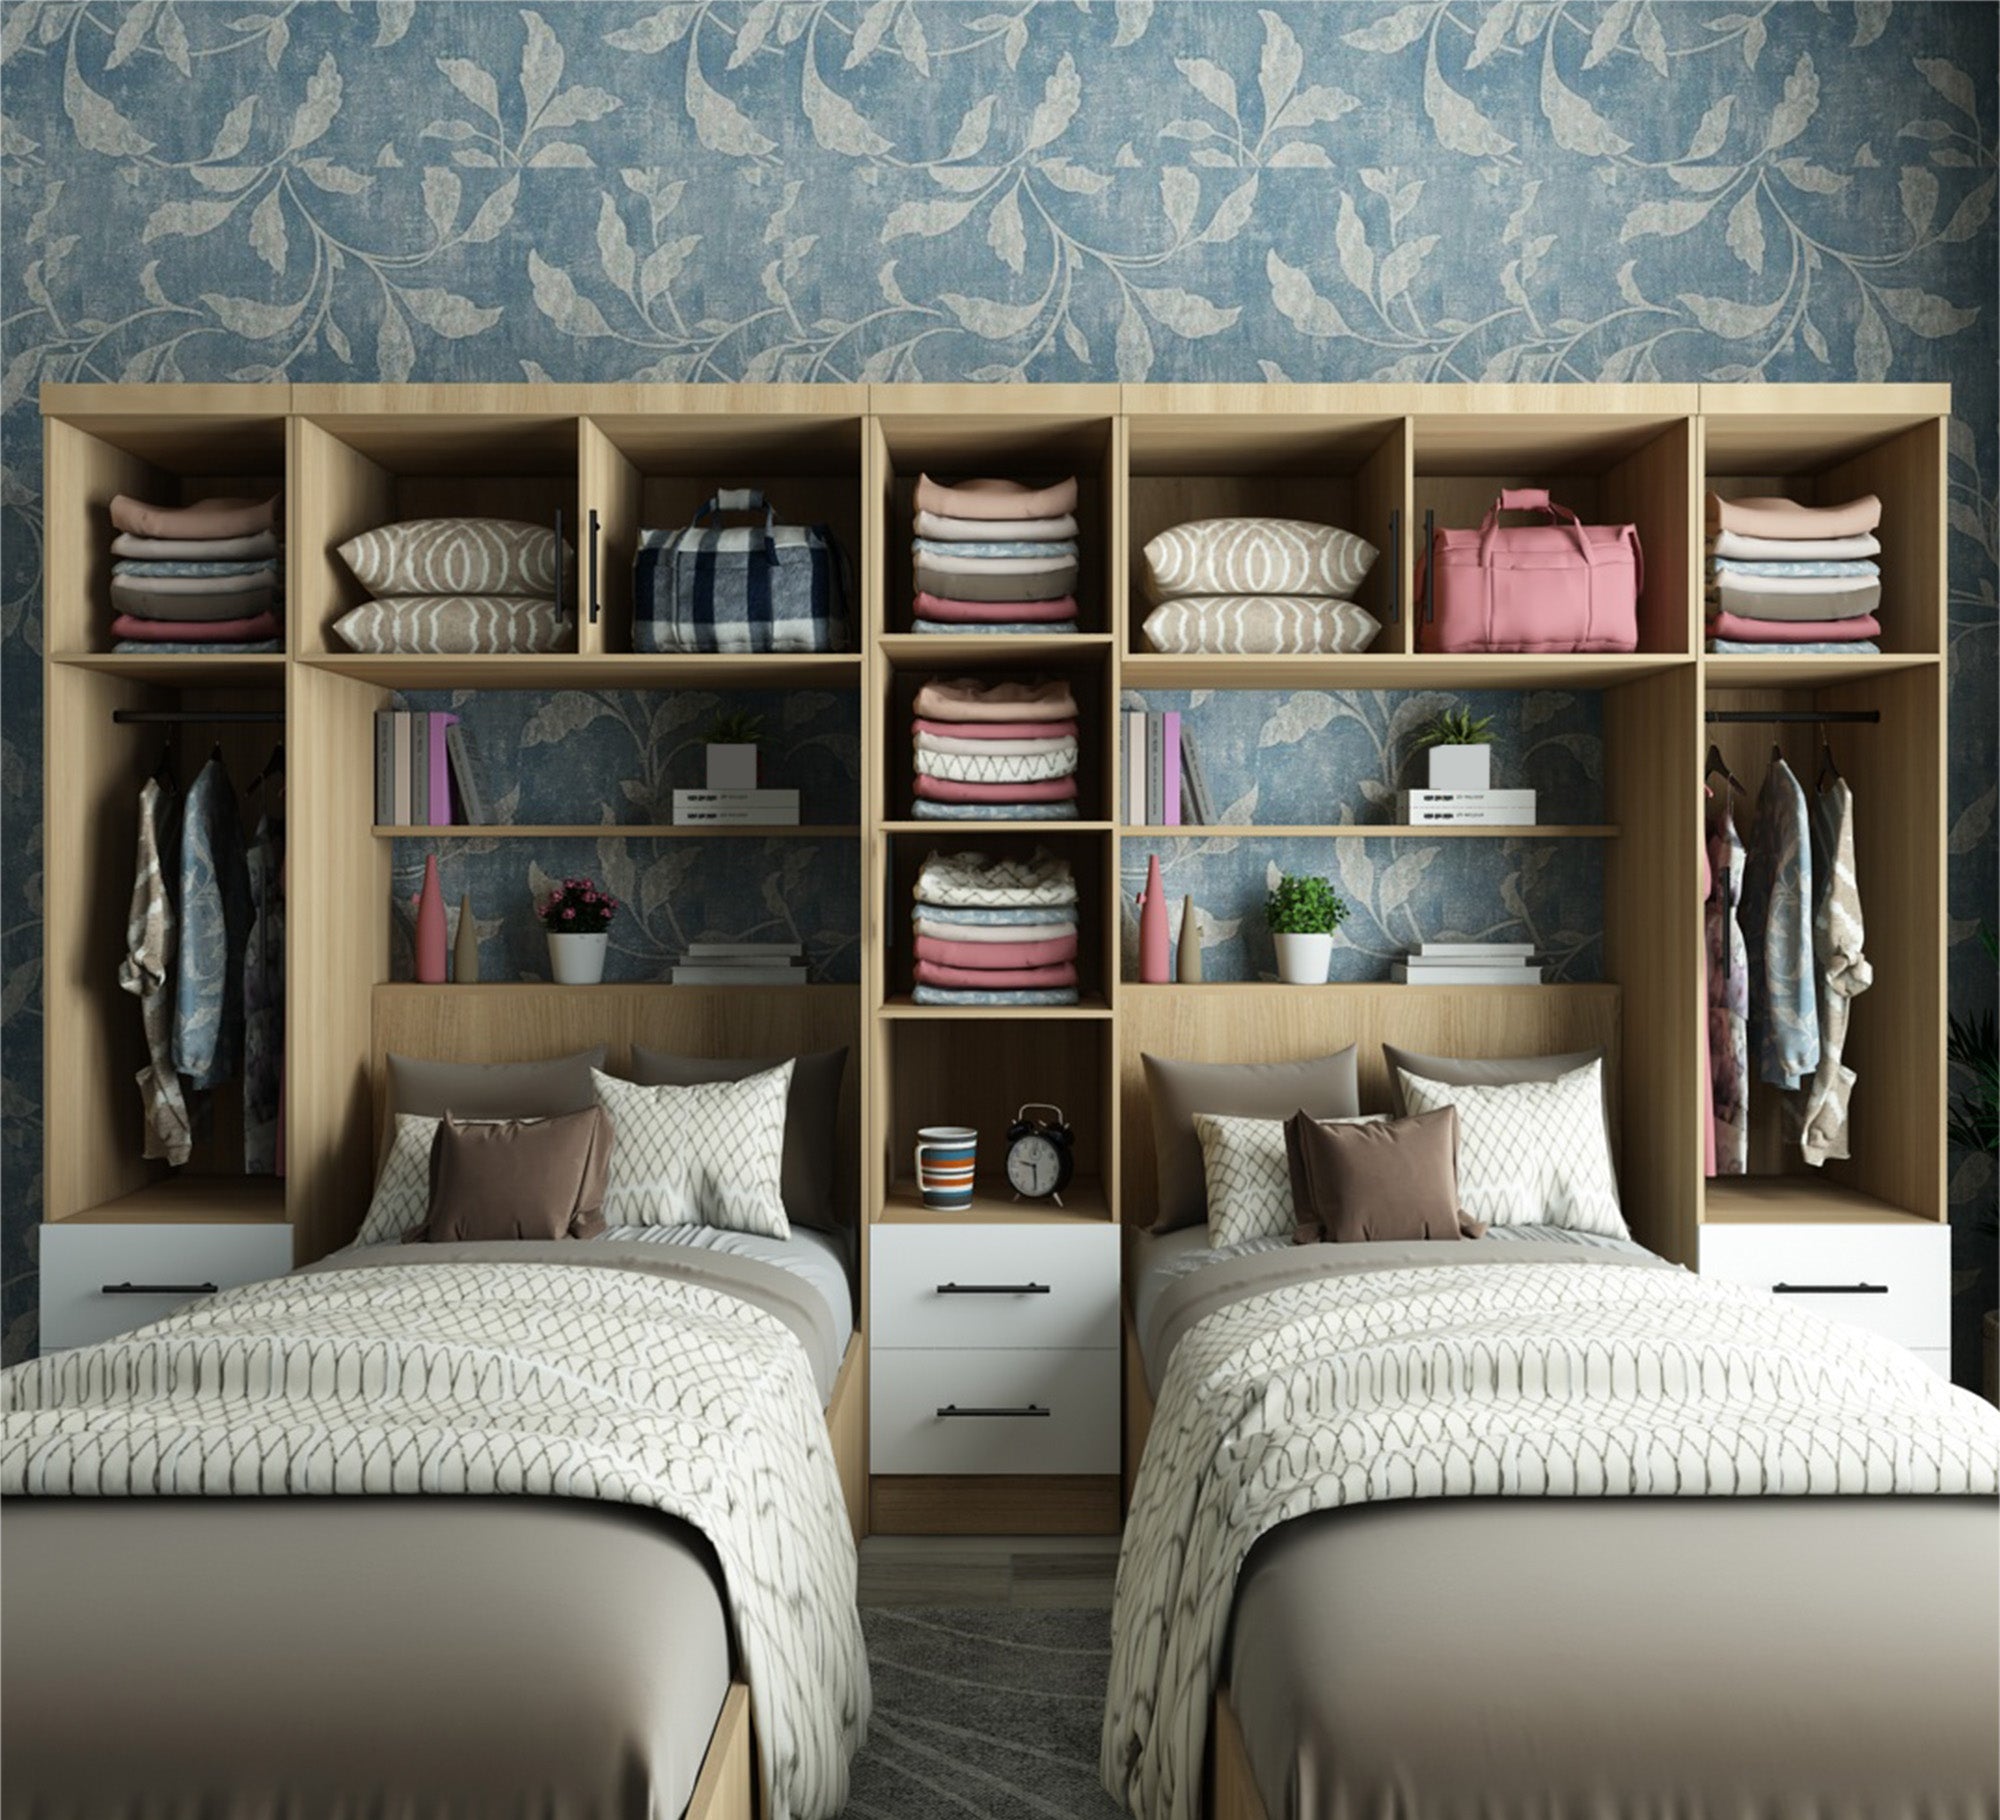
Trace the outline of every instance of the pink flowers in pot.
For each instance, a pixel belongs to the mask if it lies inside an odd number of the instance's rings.
[[[550,934],[598,934],[607,931],[619,908],[619,901],[589,878],[571,877],[563,880],[537,907],[537,915]]]

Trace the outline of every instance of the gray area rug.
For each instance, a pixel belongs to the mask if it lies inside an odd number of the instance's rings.
[[[1118,1820],[1121,1810],[1102,1792],[1097,1775],[1099,1738],[1109,1659],[1109,1614],[1105,1611],[923,1608],[865,1609],[862,1614],[874,1684],[874,1713],[868,1745],[854,1763],[848,1815],[855,1820]]]

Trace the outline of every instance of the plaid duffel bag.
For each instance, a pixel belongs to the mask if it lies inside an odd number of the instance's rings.
[[[758,489],[721,489],[682,530],[643,530],[635,564],[633,603],[635,648],[643,652],[821,652],[851,649],[848,603],[850,588],[844,555],[827,526],[782,524]],[[763,524],[725,527],[707,522],[726,513],[764,511]]]

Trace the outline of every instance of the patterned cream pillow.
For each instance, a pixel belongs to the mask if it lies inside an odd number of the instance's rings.
[[[1405,1102],[1412,1114],[1454,1105],[1460,1120],[1459,1187],[1464,1214],[1492,1225],[1543,1224],[1619,1238],[1630,1238],[1620,1207],[1605,1127],[1600,1060],[1554,1079],[1497,1086],[1451,1085],[1397,1070]]]
[[[1194,521],[1171,528],[1148,541],[1143,553],[1149,599],[1157,603],[1194,595],[1317,596],[1350,599],[1378,555],[1374,547],[1353,534],[1330,525],[1289,519],[1249,517]]]
[[[1328,654],[1366,651],[1380,632],[1380,622],[1364,608],[1346,600],[1232,594],[1180,599],[1156,607],[1143,622],[1148,647],[1157,652],[1200,654]]]
[[[332,628],[357,652],[384,653],[491,654],[541,653],[559,650],[569,641],[569,616],[552,600],[513,596],[429,595],[372,600],[344,614]]]
[[[602,1210],[608,1227],[702,1225],[785,1240],[790,1230],[782,1195],[783,1144],[793,1063],[789,1058],[778,1067],[737,1081],[643,1086],[592,1070],[599,1101],[611,1118],[615,1131]]]
[[[552,528],[530,522],[484,518],[431,518],[384,525],[347,540],[337,552],[370,594],[411,596],[498,595],[554,596],[558,587],[558,543]],[[568,569],[571,553],[566,540],[561,546],[562,566]]]
[[[430,1157],[440,1119],[416,1114],[397,1114],[390,1147],[379,1174],[375,1192],[355,1244],[370,1245],[400,1241],[406,1233],[424,1226],[428,1217],[430,1182]]]
[[[1197,1113],[1192,1120],[1202,1152],[1207,1196],[1210,1246],[1217,1249],[1259,1238],[1292,1238],[1296,1223],[1284,1121]],[[1365,1115],[1355,1118],[1321,1120],[1325,1124],[1377,1123],[1384,1115]]]

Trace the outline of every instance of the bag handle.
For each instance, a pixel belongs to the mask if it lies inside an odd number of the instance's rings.
[[[777,522],[775,506],[768,503],[762,491],[755,488],[724,488],[717,491],[695,514],[690,529],[699,527],[708,519],[735,512],[754,512],[761,508],[765,512],[764,541],[766,556],[775,561],[776,546],[773,533]]]
[[[1501,513],[1507,511],[1544,511],[1558,524],[1566,524],[1587,566],[1597,567],[1599,558],[1596,548],[1583,533],[1577,513],[1553,501],[1546,487],[1502,488],[1482,521],[1480,529],[1479,559],[1482,567],[1492,567],[1491,550]]]

